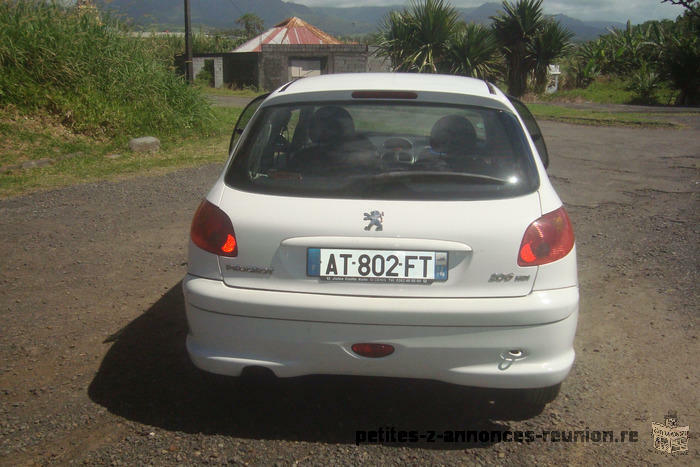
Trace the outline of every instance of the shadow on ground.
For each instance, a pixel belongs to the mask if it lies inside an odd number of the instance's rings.
[[[146,312],[107,340],[113,343],[88,390],[91,399],[116,414],[130,420],[166,429],[191,433],[224,434],[243,438],[274,439],[335,443],[355,443],[357,430],[375,430],[392,426],[399,430],[435,430],[437,434],[445,430],[509,430],[506,420],[517,420],[533,416],[539,411],[535,408],[523,408],[507,393],[488,391],[420,380],[334,376],[313,376],[280,380],[265,384],[244,383],[235,378],[211,376],[198,371],[189,360],[184,346],[187,329],[182,292],[178,283]],[[410,445],[441,449],[457,449],[465,447],[463,443],[421,442]]]

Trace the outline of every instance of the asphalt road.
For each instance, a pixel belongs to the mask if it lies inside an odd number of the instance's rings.
[[[544,122],[543,129],[551,154],[550,176],[568,209],[576,232],[582,298],[575,365],[558,399],[537,414],[501,394],[431,382],[349,377],[305,377],[252,388],[225,378],[205,377],[193,368],[184,349],[186,328],[180,282],[186,268],[186,243],[190,219],[198,203],[218,175],[218,165],[114,182],[92,183],[0,201],[0,465],[64,463],[147,464],[455,464],[635,464],[698,463],[698,372],[694,366],[698,353],[698,210],[700,135],[697,118],[683,130],[585,127]],[[613,431],[619,442],[458,442],[378,443],[356,446],[357,431],[384,428],[425,432],[450,430],[529,431],[536,433],[552,430]],[[663,422],[666,412],[676,410],[680,425],[690,425],[690,453],[673,458],[653,448],[650,423]],[[619,441],[621,431],[637,431],[637,442]]]

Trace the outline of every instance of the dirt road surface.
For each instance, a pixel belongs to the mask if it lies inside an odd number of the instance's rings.
[[[186,270],[186,240],[193,210],[219,173],[219,165],[184,170],[164,175],[84,185],[0,201],[0,464],[96,463],[117,465],[176,464],[453,464],[693,464],[698,462],[700,422],[698,396],[698,252],[700,226],[698,214],[700,127],[697,117],[683,130],[586,127],[544,122],[543,128],[551,153],[550,175],[571,215],[577,235],[581,292],[581,311],[576,343],[577,360],[557,399],[538,414],[503,401],[490,392],[425,381],[313,376],[252,388],[225,378],[206,378],[191,366],[184,348],[186,325],[179,282]],[[429,442],[356,445],[356,431],[386,428],[400,430],[533,430],[601,430],[638,432],[637,442],[507,442],[461,443]],[[651,438],[651,422],[663,422],[667,411],[676,411],[681,426],[690,425],[689,453],[673,456],[655,450]]]

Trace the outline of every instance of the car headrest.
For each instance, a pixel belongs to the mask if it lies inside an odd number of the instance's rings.
[[[473,125],[467,118],[457,115],[450,115],[441,118],[434,124],[431,130],[430,141],[430,145],[434,151],[448,154],[459,153],[468,153],[475,147],[476,141],[476,132]]]
[[[331,143],[351,138],[355,134],[354,124],[351,116],[344,108],[337,106],[324,106],[315,111],[309,134],[311,140],[315,143]]]

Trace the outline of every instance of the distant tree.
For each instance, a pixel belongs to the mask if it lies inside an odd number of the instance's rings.
[[[460,27],[450,45],[450,52],[452,60],[452,72],[459,75],[468,76],[493,81],[501,71],[501,57],[498,44],[491,29],[479,24],[469,23]]]
[[[365,34],[357,34],[336,36],[341,42],[348,43],[356,43],[368,45],[375,45],[378,41],[377,33],[367,33]]]
[[[662,76],[670,81],[673,87],[679,91],[675,104],[686,105],[700,105],[700,16],[692,14],[687,10],[684,15],[678,18],[673,28],[666,29],[659,44],[660,54],[660,69]]]
[[[495,34],[502,47],[502,51],[506,61],[508,92],[518,97],[525,93],[527,86],[527,78],[534,65],[534,58],[528,49],[533,40],[540,32],[545,21],[542,9],[542,0],[518,0],[514,3],[503,1],[503,12],[493,18],[492,26]]]
[[[452,67],[449,53],[450,45],[460,24],[458,12],[451,6],[443,0],[413,0],[407,9],[399,11],[391,11],[384,20],[378,43],[378,55],[388,57],[396,71],[413,71],[417,72],[448,73]]]
[[[674,5],[678,5],[684,7],[692,16],[700,17],[700,12],[696,0],[661,0],[661,3],[670,3]]]
[[[535,92],[540,93],[544,93],[548,79],[548,67],[558,59],[565,55],[571,45],[570,41],[573,36],[573,34],[557,22],[549,20],[545,22],[541,30],[532,40],[528,45],[529,57],[533,64],[533,73],[535,85]]]
[[[252,39],[260,34],[264,31],[264,22],[261,18],[256,15],[252,13],[246,13],[236,20],[236,24],[242,27],[242,32],[245,39],[246,40]]]

